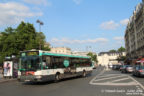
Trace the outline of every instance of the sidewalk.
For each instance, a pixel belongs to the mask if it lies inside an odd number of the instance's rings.
[[[18,79],[16,78],[10,78],[12,79],[6,78],[7,79],[3,78],[3,76],[0,72],[0,83],[2,83],[12,81],[16,81]]]

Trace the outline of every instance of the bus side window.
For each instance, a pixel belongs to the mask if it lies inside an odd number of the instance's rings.
[[[46,58],[46,63],[47,69],[51,69],[52,65],[51,62],[51,58],[52,57],[48,56]]]
[[[48,69],[47,58],[47,56],[43,56],[42,63],[43,70],[44,69]]]
[[[58,63],[57,65],[58,61],[57,57],[54,56],[52,62],[53,67],[54,69],[58,68]]]
[[[63,57],[60,57],[59,62],[60,68],[64,68],[64,66],[63,61],[64,61]]]

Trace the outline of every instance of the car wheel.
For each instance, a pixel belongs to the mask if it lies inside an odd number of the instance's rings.
[[[132,75],[135,76],[135,73],[133,71]]]
[[[141,74],[139,72],[138,76],[141,77]]]

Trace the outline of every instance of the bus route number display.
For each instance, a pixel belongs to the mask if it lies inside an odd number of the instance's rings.
[[[27,52],[27,56],[31,56],[38,55],[38,52]]]
[[[21,56],[24,57],[26,56],[26,53],[21,53]]]

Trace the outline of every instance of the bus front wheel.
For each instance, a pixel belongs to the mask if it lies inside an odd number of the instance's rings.
[[[82,76],[82,77],[86,77],[86,71],[84,69]]]
[[[56,74],[55,77],[55,82],[58,82],[60,79],[60,74]]]

